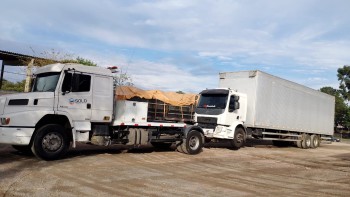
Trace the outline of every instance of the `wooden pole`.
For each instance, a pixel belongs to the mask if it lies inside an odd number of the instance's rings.
[[[31,84],[32,68],[33,64],[34,66],[34,59],[31,59],[30,63],[28,64],[26,72],[26,76],[25,87],[24,92],[29,92],[30,90]]]

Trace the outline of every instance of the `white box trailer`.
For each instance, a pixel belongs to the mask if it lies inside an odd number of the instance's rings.
[[[267,140],[273,140],[274,144],[280,146],[295,142],[300,148],[315,148],[319,146],[321,138],[333,135],[334,129],[334,121],[335,99],[334,97],[301,85],[260,71],[242,71],[240,72],[225,72],[220,74],[219,88],[215,89],[208,89],[201,92],[195,116],[195,122],[203,129],[206,140],[230,140],[234,148],[238,148],[242,146],[247,138],[250,137]]]
[[[259,71],[245,71],[241,72],[230,72],[220,73],[219,88],[229,88],[247,95],[247,112],[245,126],[250,127],[283,130],[295,131],[320,134],[329,135],[333,135],[334,125],[335,98],[329,95],[281,78]]]

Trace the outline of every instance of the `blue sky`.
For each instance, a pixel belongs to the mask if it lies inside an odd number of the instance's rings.
[[[317,89],[324,86],[339,87],[336,75],[338,67],[350,64],[350,19],[349,14],[350,0],[286,0],[282,1],[270,0],[176,0],[169,1],[113,0],[38,1],[2,0],[0,16],[0,49],[33,55],[32,48],[38,56],[44,51],[53,49],[62,53],[72,54],[92,60],[102,67],[116,65],[131,76],[135,85],[144,89],[179,90],[196,93],[206,88],[215,88],[218,84],[218,72],[248,70],[260,70]],[[4,77],[16,78],[8,74]]]

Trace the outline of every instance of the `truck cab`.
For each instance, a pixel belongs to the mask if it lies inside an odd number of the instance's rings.
[[[118,102],[115,96],[113,72],[105,68],[93,67],[76,64],[61,64],[57,63],[45,66],[37,69],[35,73],[31,92],[5,95],[0,97],[0,144],[9,144],[21,152],[33,152],[39,159],[50,160],[59,158],[67,152],[71,144],[74,148],[77,142],[83,142],[96,145],[107,146],[114,144],[119,144],[137,146],[149,144],[161,147],[169,147],[175,142],[179,151],[188,154],[197,154],[202,150],[203,132],[199,126],[188,126],[184,123],[162,122],[147,122],[147,113],[140,113],[140,111],[147,111],[148,102],[126,101]]]
[[[225,89],[209,89],[205,90],[200,93],[200,97],[195,113],[195,121],[203,130],[207,141],[212,140],[219,140],[228,139],[232,141],[234,147],[238,148],[242,146],[245,140],[247,135],[244,126],[243,126],[246,119],[247,107],[247,98],[246,94],[240,93],[235,91],[231,89],[223,88]]]

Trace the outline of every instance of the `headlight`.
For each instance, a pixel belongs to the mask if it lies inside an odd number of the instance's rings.
[[[0,118],[1,122],[1,125],[8,125],[10,122],[10,118]]]

